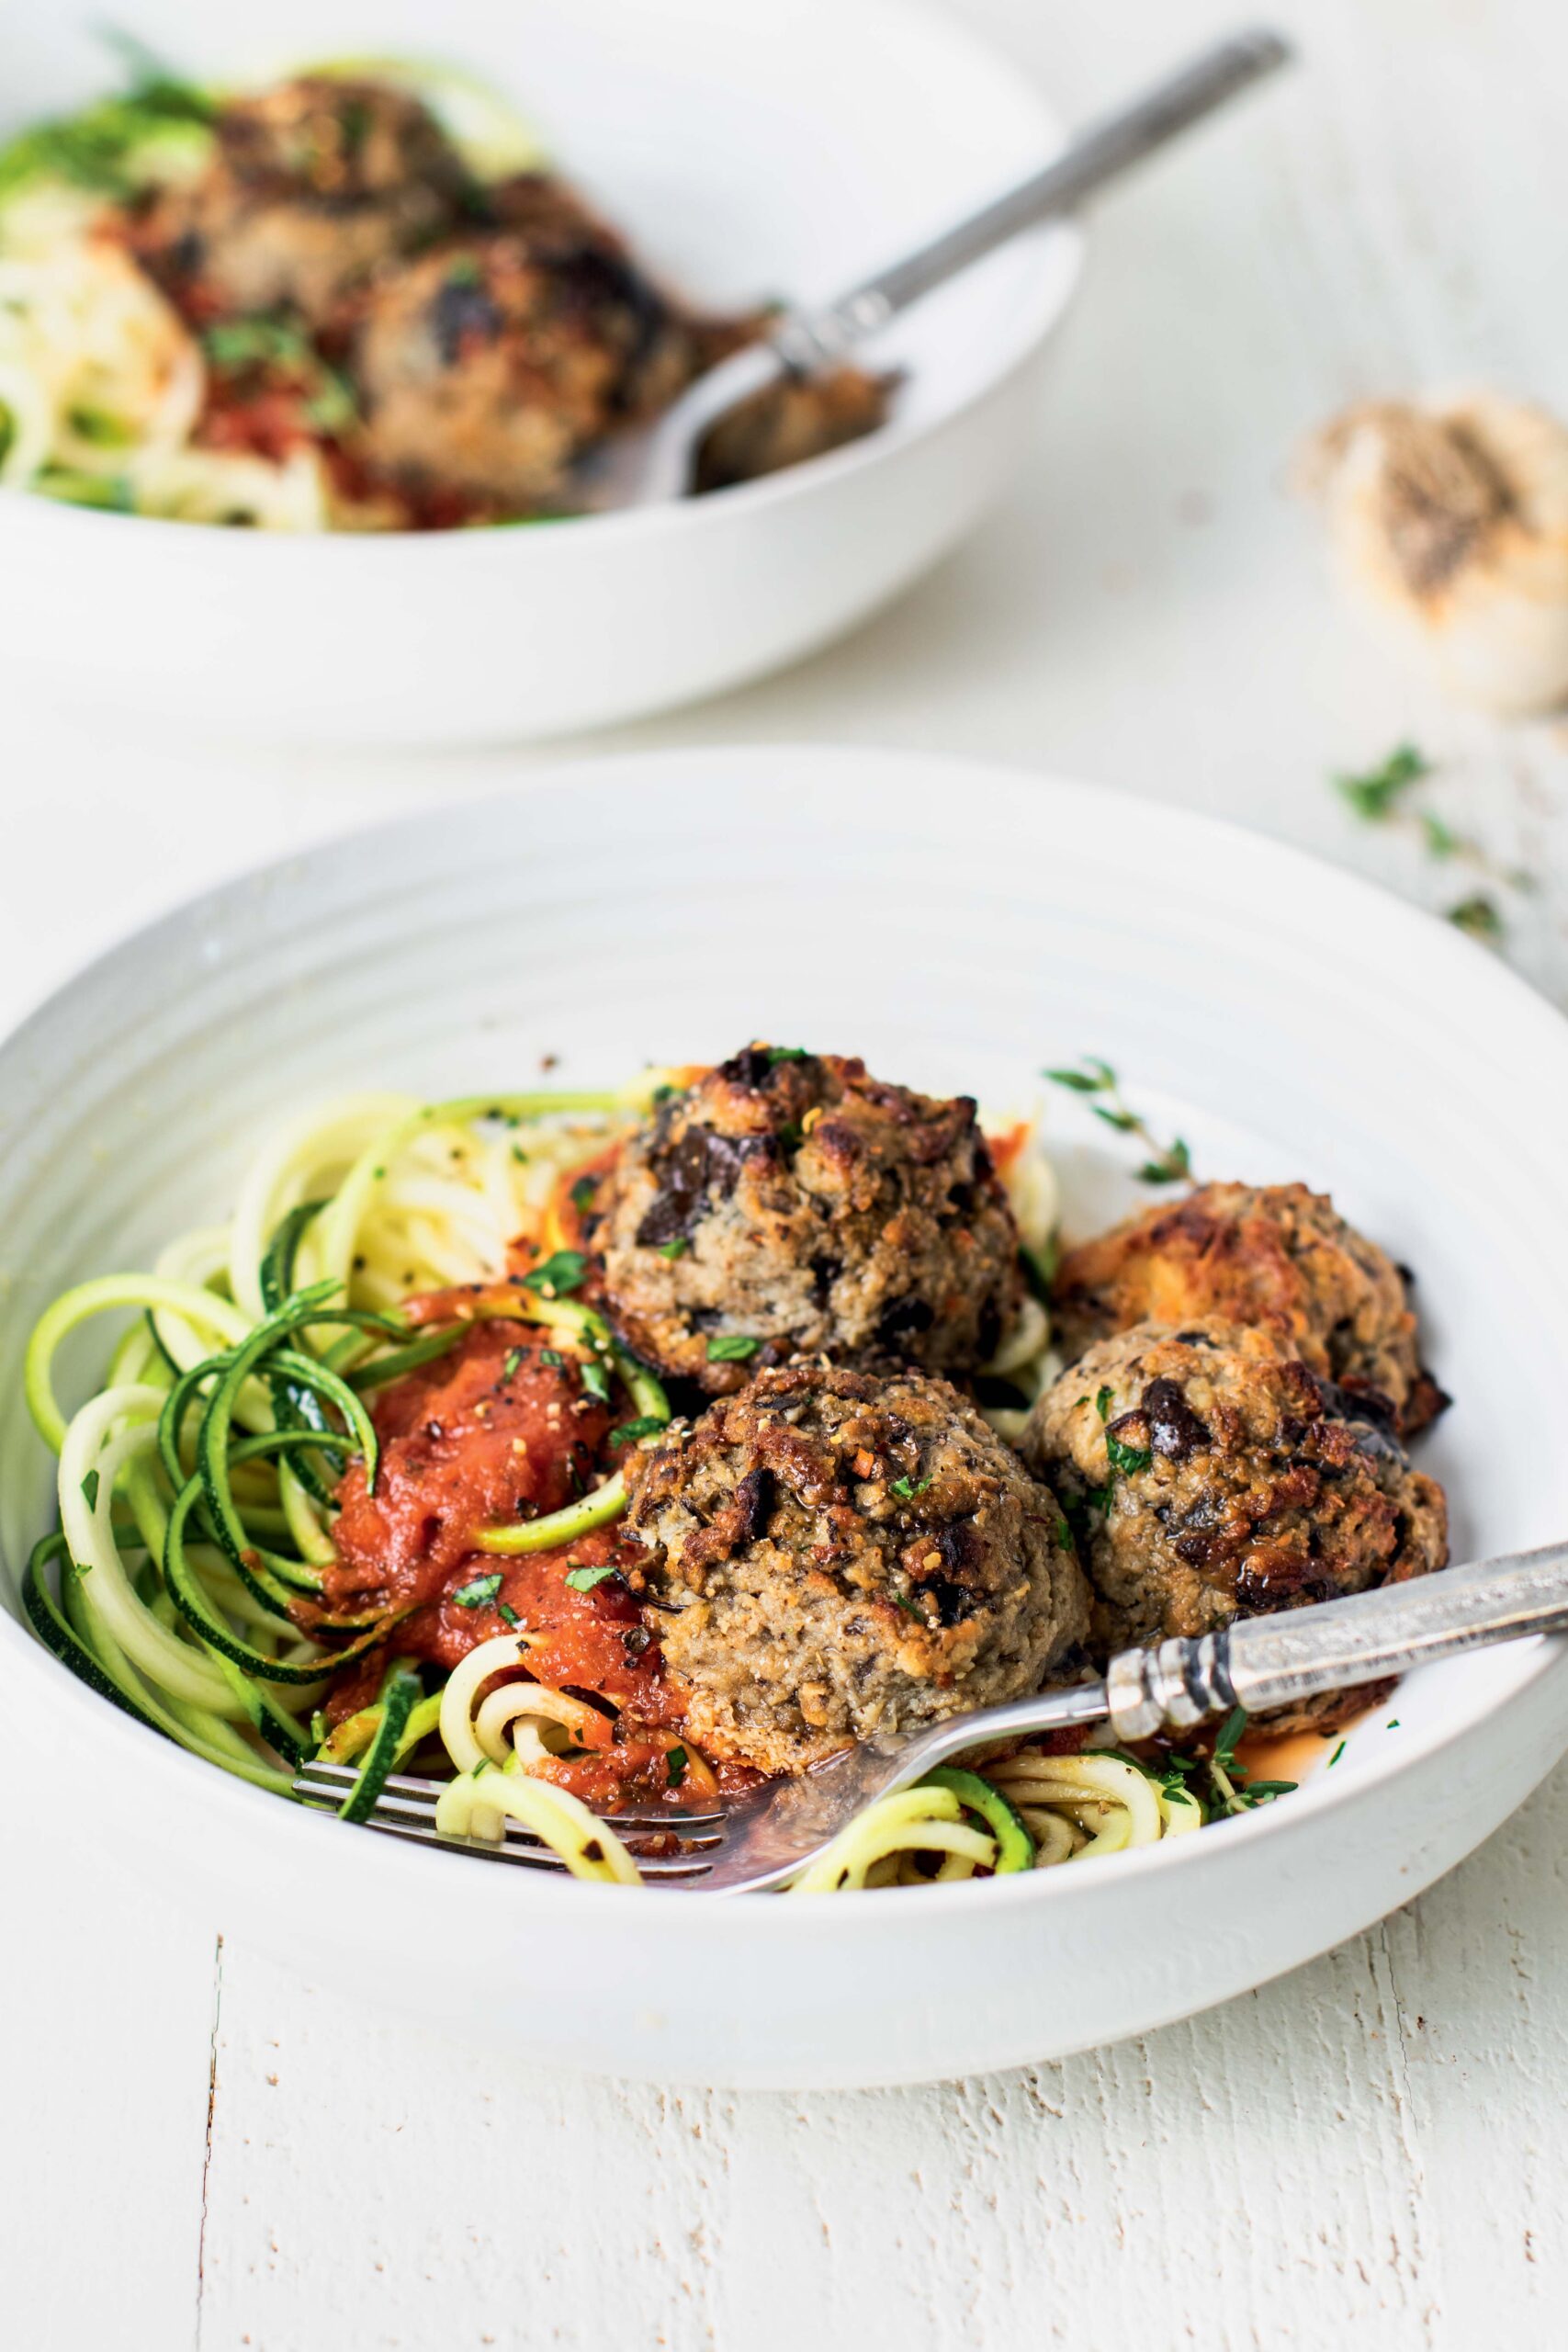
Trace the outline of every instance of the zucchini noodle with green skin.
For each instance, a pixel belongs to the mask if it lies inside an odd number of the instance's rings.
[[[523,1628],[476,1642],[434,1690],[400,1645],[396,1610],[329,1607],[334,1498],[345,1476],[376,1487],[379,1440],[368,1407],[381,1385],[438,1361],[487,1317],[534,1326],[608,1395],[614,1380],[630,1401],[626,1430],[647,1442],[670,1417],[662,1386],[571,1291],[583,1261],[564,1249],[508,1277],[517,1238],[548,1251],[557,1192],[645,1111],[664,1072],[620,1091],[474,1095],[432,1105],[387,1091],[353,1095],[279,1125],[246,1169],[230,1221],[177,1236],[149,1272],[111,1274],[76,1285],[39,1317],[25,1359],[26,1398],[39,1432],[58,1454],[59,1530],[36,1546],[24,1580],[24,1603],[39,1637],[98,1695],[214,1766],[287,1796],[295,1769],[314,1756],[355,1768],[343,1818],[367,1820],[388,1775],[434,1741],[451,1767],[435,1818],[446,1836],[495,1844],[515,1821],[584,1880],[637,1884],[637,1860],[612,1827],[539,1769],[608,1747],[615,1713],[528,1675],[538,1636]],[[974,1770],[948,1767],[865,1812],[796,1883],[801,1893],[912,1885],[1052,1866],[1189,1833],[1205,1808],[1181,1780],[1107,1750],[1064,1757],[1027,1750]],[[626,1493],[618,1470],[558,1510],[472,1532],[472,1547],[502,1562],[559,1548],[618,1519]],[[1018,1122],[998,1158],[1028,1251],[1044,1257],[1056,1214],[1050,1169]],[[129,1316],[96,1393],[68,1413],[54,1384],[60,1350],[101,1315]],[[1037,1300],[992,1373],[1028,1397],[1049,1369],[1047,1317]],[[330,1727],[321,1711],[344,1666],[374,1656],[380,1663],[360,1702]],[[675,1733],[655,1733],[680,1765],[688,1798],[717,1800],[712,1767]],[[406,1301],[472,1289],[457,1322],[410,1321]]]

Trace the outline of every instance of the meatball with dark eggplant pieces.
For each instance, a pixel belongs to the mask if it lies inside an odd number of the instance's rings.
[[[530,506],[565,498],[576,461],[619,425],[653,415],[673,400],[701,364],[701,335],[629,260],[623,243],[558,185],[531,180],[511,185],[532,194],[497,192],[497,209],[505,225],[450,242],[384,277],[369,297],[357,343],[357,374],[366,402],[366,448],[372,464],[395,478],[431,479],[474,494]]]
[[[626,1141],[599,1187],[585,1226],[610,1317],[633,1350],[665,1374],[693,1379],[712,1395],[739,1389],[756,1370],[801,1351],[866,1364],[908,1363],[963,1378],[986,1364],[1012,1329],[1024,1301],[1018,1229],[969,1098],[933,1099],[870,1077],[860,1060],[754,1044],[660,1104],[648,1123]]]
[[[1448,1561],[1446,1501],[1440,1486],[1410,1464],[1390,1424],[1369,1405],[1315,1374],[1264,1331],[1214,1319],[1178,1331],[1145,1322],[1091,1346],[1035,1406],[1020,1443],[1026,1462],[1060,1495],[1093,1590],[1090,1647],[1097,1660],[1173,1635],[1201,1636],[1242,1616],[1321,1601],[1441,1569]],[[1323,1719],[1322,1705],[1275,1722],[1280,1730]]]
[[[948,1382],[909,1373],[885,1378],[813,1362],[764,1372],[740,1395],[717,1400],[692,1425],[678,1424],[634,1465],[626,1532],[649,1548],[648,1595],[668,1670],[682,1688],[685,1725],[702,1750],[773,1773],[801,1771],[851,1742],[907,1731],[1035,1690],[1075,1653],[1088,1628],[1089,1596],[1058,1503]]]
[[[1416,1317],[1406,1299],[1406,1278],[1385,1253],[1337,1215],[1330,1199],[1297,1183],[1267,1187],[1213,1182],[1173,1205],[1150,1208],[1064,1254],[1053,1290],[1054,1336],[1069,1359],[1108,1335],[1147,1321],[1177,1329],[1213,1316],[1266,1329],[1316,1373],[1376,1406],[1382,1398],[1406,1436],[1427,1425],[1449,1401],[1418,1362]]]
[[[430,112],[418,100],[384,84],[309,75],[223,105],[215,119],[216,152],[209,169],[192,183],[164,187],[136,227],[135,243],[143,261],[175,288],[197,293],[207,307],[248,313],[289,308],[315,325],[326,324],[378,268],[440,233],[457,218],[468,183],[458,155]]]

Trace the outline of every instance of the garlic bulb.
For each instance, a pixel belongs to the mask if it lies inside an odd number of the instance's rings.
[[[1314,455],[1335,551],[1348,593],[1386,631],[1423,661],[1447,693],[1502,715],[1548,710],[1568,699],[1568,429],[1541,408],[1483,392],[1444,403],[1371,402],[1346,413],[1318,436]]]

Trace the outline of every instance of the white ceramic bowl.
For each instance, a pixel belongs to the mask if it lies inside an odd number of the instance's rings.
[[[956,540],[1022,461],[1035,355],[1071,292],[1080,252],[1075,232],[1056,228],[1019,242],[910,313],[874,345],[874,360],[909,370],[894,423],[875,438],[773,479],[698,502],[540,530],[299,539],[90,513],[0,492],[0,675],[182,725],[256,738],[386,743],[532,737],[602,724],[715,692],[822,644],[897,592]],[[366,51],[445,58],[483,74],[536,123],[548,149],[673,283],[716,305],[831,295],[1036,167],[1061,143],[1057,126],[1015,74],[924,0],[269,0],[263,35],[194,0],[139,0],[130,18],[141,39],[196,77],[254,84],[312,58]],[[97,6],[12,0],[0,30],[0,117],[8,128],[107,87],[109,62],[90,33]]]
[[[1036,1097],[1041,1066],[1103,1053],[1155,1122],[1188,1135],[1200,1172],[1312,1182],[1418,1272],[1433,1364],[1458,1399],[1421,1454],[1451,1486],[1458,1556],[1556,1537],[1568,1524],[1568,1455],[1542,1438],[1540,1410],[1568,1388],[1568,1248],[1560,1199],[1568,1150],[1568,1026],[1492,957],[1439,923],[1283,848],[1132,798],[935,761],[795,749],[675,755],[580,767],[503,801],[421,817],[274,866],[195,902],[94,965],[1,1046],[0,1551],[8,1603],[27,1546],[50,1521],[50,1463],[25,1419],[17,1367],[31,1317],[64,1283],[150,1257],[169,1231],[224,1212],[247,1148],[281,1110],[337,1089],[391,1084],[445,1094],[525,1081],[550,1051],[566,1083],[613,1079],[647,1060],[718,1056],[754,1033],[862,1052],[886,1074],[1009,1105]],[[257,1793],[143,1731],[77,1684],[9,1616],[0,1615],[0,1668],[9,1753],[48,1757],[47,1796],[74,1843],[123,1852],[149,1880],[309,1971],[576,2067],[728,2085],[862,2084],[956,2075],[1117,2038],[1215,2001],[1311,1957],[1406,1899],[1457,1860],[1518,1803],[1568,1742],[1568,1678],[1560,1646],[1536,1643],[1421,1673],[1350,1736],[1344,1758],[1294,1799],[1173,1845],[1017,1880],[839,1898],[725,1898],[579,1886],[397,1845]],[[1104,1130],[1052,1092],[1049,1131],[1080,1228],[1122,1206]]]

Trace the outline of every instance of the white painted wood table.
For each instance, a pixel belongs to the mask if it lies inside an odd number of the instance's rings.
[[[966,2085],[871,2095],[737,2098],[561,2082],[311,1989],[199,1921],[83,1872],[42,1779],[10,1756],[3,1839],[0,2340],[20,2352],[344,2352],[643,2346],[1084,2347],[1544,2347],[1563,2343],[1568,1770],[1469,1863],[1387,1925],[1260,1994],[1122,2048]],[[1434,805],[1542,886],[1510,910],[1509,953],[1541,987],[1568,997],[1562,886],[1568,752],[1551,728],[1502,729],[1438,710],[1368,652],[1324,594],[1313,527],[1287,491],[1288,458],[1302,431],[1346,399],[1405,384],[1486,378],[1568,405],[1562,290],[1568,282],[1568,19],[1546,0],[1281,0],[1310,67],[1118,200],[1097,227],[1088,278],[1041,390],[1036,464],[985,534],[895,611],[792,675],[616,740],[626,744],[790,737],[917,744],[1064,769],[1234,816],[1349,863],[1440,909],[1470,885],[1401,833],[1358,830],[1325,781],[1412,737],[1441,765]],[[95,720],[89,678],[71,711],[0,710],[0,996],[6,1017],[89,951],[175,898],[256,856],[400,807],[515,781],[526,758],[280,760],[125,741]],[[1085,112],[1232,16],[1220,0],[962,0],[1048,90]],[[1136,824],[1136,806],[1107,798],[1108,826]]]

